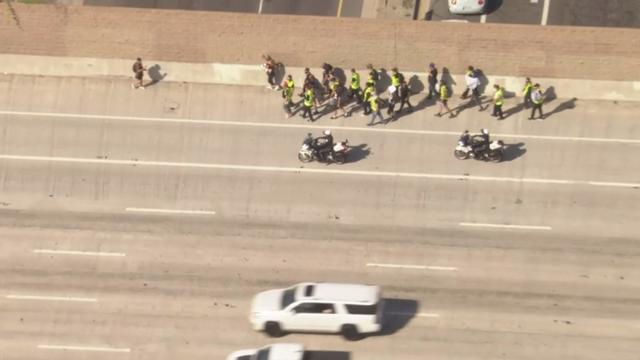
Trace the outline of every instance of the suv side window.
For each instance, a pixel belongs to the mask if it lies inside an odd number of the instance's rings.
[[[335,314],[335,309],[333,304],[327,303],[301,303],[292,310],[296,313],[301,313],[322,314]]]
[[[369,305],[345,304],[346,308],[348,312],[348,313],[352,314],[363,315],[375,315],[377,311],[377,304]]]

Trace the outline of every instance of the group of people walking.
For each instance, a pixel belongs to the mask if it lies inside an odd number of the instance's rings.
[[[383,100],[379,95],[378,85],[381,73],[370,64],[366,67],[367,75],[364,89],[361,85],[361,77],[356,69],[352,68],[348,79],[343,83],[332,65],[324,63],[322,67],[322,77],[319,81],[311,72],[309,68],[305,68],[302,92],[298,94],[302,99],[302,117],[312,122],[320,114],[318,109],[321,105],[333,112],[331,119],[351,116],[353,112],[362,109],[362,116],[370,116],[369,126],[381,123],[386,124],[391,121],[395,121],[406,106],[408,112],[413,112],[413,107],[410,101],[411,89],[403,74],[395,67],[391,69],[390,84],[385,91],[389,96]],[[446,81],[447,68],[443,68],[441,77],[437,68],[432,62],[427,69],[428,99],[436,98],[439,105],[438,112],[433,115],[439,117],[446,115],[452,118],[469,105],[459,106],[457,113],[449,107],[448,103],[452,93],[451,84]],[[262,55],[266,62],[263,66],[266,72],[270,89],[281,90],[284,103],[285,116],[290,119],[294,114],[295,106],[294,101],[295,83],[291,75],[287,75],[281,86],[276,83],[276,70],[279,65],[269,55]],[[483,106],[481,95],[482,74],[472,66],[468,66],[464,79],[466,87],[460,97],[463,101],[468,99],[471,106],[477,105],[479,111],[484,111],[488,106]],[[526,78],[522,93],[525,108],[531,108],[529,119],[534,119],[537,112],[540,120],[545,118],[542,109],[544,95],[539,83],[533,84],[530,78]],[[500,119],[505,117],[503,109],[505,97],[505,87],[494,83],[492,96],[493,110],[491,115]],[[344,108],[351,100],[355,103],[348,111]],[[386,118],[382,115],[381,108],[387,104]]]

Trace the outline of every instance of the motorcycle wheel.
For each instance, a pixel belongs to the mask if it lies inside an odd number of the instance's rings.
[[[299,153],[298,156],[299,161],[304,162],[302,163],[307,163],[312,161],[312,157],[307,153]]]
[[[340,153],[335,153],[333,157],[334,162],[335,162],[338,164],[344,164],[346,161],[346,157],[345,155]]]
[[[454,151],[454,155],[457,159],[462,160],[464,160],[468,158],[469,157],[468,153],[465,152],[460,150],[456,150]]]
[[[503,152],[501,151],[495,151],[492,155],[490,161],[496,163],[498,163],[502,161],[503,159]]]

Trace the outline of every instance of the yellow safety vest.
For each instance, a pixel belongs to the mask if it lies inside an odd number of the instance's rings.
[[[369,100],[371,96],[374,91],[374,88],[371,86],[369,86],[365,89],[364,94],[364,100],[367,101]]]
[[[526,81],[525,86],[523,89],[523,95],[525,95],[531,90],[533,86],[531,82],[527,82]]]
[[[313,90],[309,89],[305,92],[304,102],[304,106],[309,107],[310,107],[313,105],[313,101],[314,95]]]
[[[287,83],[286,81],[287,88],[289,88],[293,89],[295,86],[295,84],[293,80],[287,80]]]
[[[377,112],[378,110],[378,106],[377,97],[371,97],[369,100],[369,101],[372,111]]]
[[[351,77],[351,89],[359,89],[360,87],[360,75],[357,73],[353,73]]]
[[[502,87],[498,89],[494,95],[494,101],[495,105],[501,106],[503,104],[504,96],[504,90]]]
[[[445,84],[441,85],[439,90],[440,98],[441,100],[445,100],[448,99],[448,90],[446,86],[447,85],[443,85]]]
[[[393,74],[391,80],[393,86],[397,88],[399,87],[400,83],[400,76],[396,73],[397,74]]]

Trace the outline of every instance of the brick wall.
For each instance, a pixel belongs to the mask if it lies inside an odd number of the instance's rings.
[[[424,71],[427,64],[432,61],[441,66],[448,66],[453,73],[462,73],[468,64],[476,65],[488,74],[522,76],[609,80],[640,80],[640,30],[632,29],[448,23],[418,21],[282,16],[168,10],[49,5],[15,5],[21,24],[20,30],[7,13],[6,6],[0,5],[0,53],[111,58],[134,58],[138,56],[169,61],[256,64],[260,62],[260,53],[267,52],[287,65],[319,67],[324,61],[347,68],[353,66],[361,68],[368,62],[380,67],[398,66],[402,70]]]

